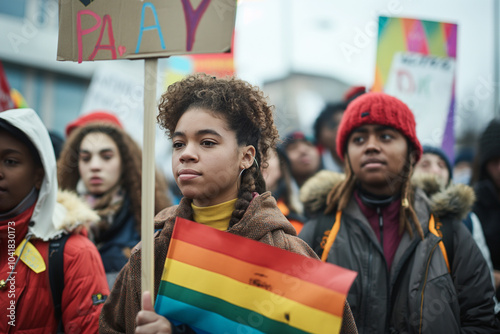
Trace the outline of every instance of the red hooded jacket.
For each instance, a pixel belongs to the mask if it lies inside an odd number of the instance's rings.
[[[48,257],[49,243],[33,237],[30,241],[36,248],[45,262],[46,269],[38,274],[28,267],[23,261],[19,261],[13,270],[12,266],[17,259],[17,255],[12,256],[9,246],[15,239],[15,248],[25,239],[28,225],[35,205],[16,217],[0,222],[0,280],[6,280],[9,274],[13,271],[11,278],[0,292],[0,308],[2,316],[0,323],[0,333],[56,333],[58,322],[55,317],[53,301],[49,278]],[[67,240],[64,250],[64,288],[61,301],[62,319],[65,333],[98,333],[98,320],[101,309],[109,290],[104,270],[100,256],[94,244],[84,235],[73,233]]]

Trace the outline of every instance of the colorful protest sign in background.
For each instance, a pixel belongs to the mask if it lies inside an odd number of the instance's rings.
[[[156,312],[166,317],[175,324],[182,323],[187,324],[198,332],[223,333],[262,333],[336,333],[340,331],[345,301],[350,287],[356,276],[355,272],[229,233],[221,231],[178,217],[172,236],[155,307]]]
[[[231,52],[215,54],[197,54],[182,56],[171,57],[166,60],[166,65],[163,69],[163,90],[166,90],[169,85],[180,80],[186,76],[195,73],[204,73],[221,78],[235,74],[234,55],[234,35],[233,37],[233,43],[231,48]]]
[[[377,55],[373,91],[383,91],[399,98],[410,106],[415,115],[417,124],[417,135],[422,143],[437,146],[441,146],[453,162],[454,133],[453,129],[455,102],[455,67],[457,47],[457,24],[414,19],[379,16],[379,25]]]
[[[57,60],[85,61],[119,59],[127,58],[131,59],[156,58],[182,54],[217,53],[229,52],[235,22],[236,0],[203,0],[199,1],[187,0],[172,1],[152,0],[146,2],[140,1],[106,0],[80,1],[59,1],[59,34]]]
[[[4,71],[2,63],[0,61],[0,112],[7,110],[12,109],[15,107],[14,103],[11,97],[11,89]]]

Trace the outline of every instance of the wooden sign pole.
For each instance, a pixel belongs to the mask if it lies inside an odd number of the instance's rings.
[[[154,293],[154,209],[155,197],[155,152],[156,96],[157,74],[157,58],[145,59],[144,76],[144,123],[142,169],[141,224],[141,240],[142,244],[141,255],[141,285],[142,293],[149,290],[153,299]],[[152,301],[154,306],[154,299]]]
[[[155,167],[156,92],[158,59],[174,55],[197,53],[220,53],[230,50],[236,15],[236,1],[212,1],[208,0],[194,1],[199,4],[194,9],[191,0],[171,1],[158,0],[140,1],[129,1],[125,7],[120,0],[96,0],[94,1],[59,1],[59,29],[57,59],[81,62],[99,60],[134,59],[145,59],[144,92],[144,123],[141,196],[141,239],[142,243],[141,258],[141,292],[149,291],[154,299],[154,239]],[[165,43],[164,36],[169,36],[168,43]],[[177,18],[185,18],[185,22],[180,22]],[[108,37],[103,42],[103,33]]]

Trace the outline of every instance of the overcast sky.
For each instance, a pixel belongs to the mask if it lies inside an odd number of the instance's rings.
[[[493,116],[494,92],[493,85],[494,79],[494,9],[493,0],[465,1],[461,0],[311,0],[240,0],[236,22],[237,44],[235,49],[238,74],[243,78],[257,84],[261,84],[267,80],[280,78],[291,68],[295,71],[334,76],[352,85],[364,85],[370,87],[373,82],[376,57],[378,15],[400,17],[405,17],[454,23],[458,24],[457,68],[456,73],[457,113],[460,117],[457,121],[457,129],[461,131],[469,128],[482,128]],[[351,45],[357,52],[349,54],[343,51],[342,45]]]

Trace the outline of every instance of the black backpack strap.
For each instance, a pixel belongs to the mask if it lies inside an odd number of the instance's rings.
[[[448,262],[450,274],[452,271],[452,267],[454,255],[454,230],[455,232],[457,222],[453,219],[440,219],[435,216],[435,228],[437,235],[441,238],[444,245],[446,258]]]
[[[319,257],[322,253],[325,246],[321,247],[323,235],[324,230],[329,228],[329,226],[325,226],[323,217],[317,219],[314,228],[312,244],[308,245],[316,252]]]
[[[444,244],[446,250],[449,263],[450,267],[450,271],[451,270],[453,262],[454,254],[454,239],[455,221],[453,220],[442,220],[441,228],[442,236],[442,240]]]
[[[324,244],[324,248],[321,257],[321,261],[326,262],[327,260],[328,255],[337,235],[340,228],[341,221],[342,211],[337,211],[334,222],[329,232]]]
[[[462,221],[468,229],[471,234],[473,233],[473,224],[471,214],[471,212],[470,211],[466,218],[465,217]]]
[[[317,255],[321,258],[330,232],[333,227],[335,220],[335,214],[329,214],[325,215],[317,216],[316,224],[314,228],[313,237],[311,248],[315,251]]]
[[[62,305],[62,295],[64,287],[64,249],[66,242],[70,235],[66,234],[61,237],[50,242],[49,249],[49,279],[56,319],[59,323],[57,333],[63,333],[62,312],[61,303]]]

